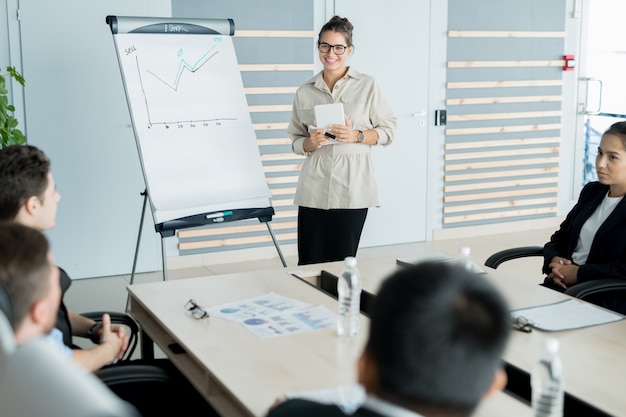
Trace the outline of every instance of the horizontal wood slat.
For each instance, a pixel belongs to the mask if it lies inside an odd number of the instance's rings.
[[[180,251],[204,249],[241,245],[268,243],[272,243],[273,242],[269,234],[266,236],[254,236],[242,238],[233,238],[209,240],[196,242],[182,242],[178,245]],[[276,241],[282,241],[297,239],[297,234],[295,231],[294,233],[275,234]]]
[[[248,109],[250,113],[269,112],[292,112],[292,104],[287,105],[261,105],[249,106]]]
[[[559,79],[557,80],[530,80],[508,81],[480,81],[458,82],[450,82],[446,83],[446,88],[450,89],[471,88],[499,88],[522,87],[535,87],[558,86],[563,86],[563,80]]]
[[[281,161],[286,160],[303,159],[306,157],[303,155],[299,155],[292,153],[283,153],[277,154],[279,153],[275,154],[267,154],[261,155],[261,161]]]
[[[505,174],[501,171],[493,171],[489,172],[465,172],[461,174],[449,174],[444,176],[444,182],[464,181],[491,178],[502,178]],[[550,174],[556,174],[559,170],[558,166],[554,166],[550,167],[546,167],[526,169],[507,169],[506,173],[507,178],[513,177],[537,175]]]
[[[513,218],[516,217],[529,216],[547,214],[556,214],[556,206],[551,207],[535,208],[530,209],[507,211],[485,213],[466,215],[444,217],[443,222],[446,224],[451,224],[464,222],[479,221]]]
[[[470,170],[494,168],[516,166],[538,165],[555,164],[559,164],[559,157],[547,157],[545,158],[535,158],[512,160],[495,161],[485,162],[465,163],[445,165],[444,170],[447,171],[455,171]]]
[[[561,141],[561,138],[557,136],[551,137],[527,138],[507,139],[480,141],[449,143],[444,144],[444,150],[455,150],[494,147],[504,147],[541,144],[552,143],[557,143]]]
[[[448,37],[479,38],[565,38],[565,32],[557,31],[479,31],[457,30],[450,30],[448,33]]]
[[[444,160],[449,161],[455,161],[471,159],[477,159],[501,157],[511,157],[511,159],[515,159],[515,157],[521,156],[554,153],[559,153],[559,147],[544,147],[542,148],[531,148],[507,150],[488,151],[447,154],[444,156]]]
[[[526,199],[481,203],[477,203],[465,205],[459,205],[444,207],[444,213],[458,213],[470,211],[511,208],[512,207],[522,207],[536,205],[554,204],[558,201],[556,197],[549,197],[547,198]]]
[[[244,88],[245,94],[250,95],[275,94],[294,94],[298,88],[296,85],[291,87],[252,87]]]
[[[297,210],[281,210],[283,209],[276,211],[276,214],[272,217],[275,219],[281,219],[292,218],[297,217]]]
[[[301,164],[285,164],[287,165],[283,165],[265,166],[263,167],[263,171],[267,173],[285,172],[298,171],[300,170],[301,166]]]
[[[563,67],[566,61],[562,60],[532,60],[510,61],[447,61],[447,68],[502,68],[525,67]]]
[[[267,225],[260,223],[259,224],[218,228],[211,228],[211,227],[193,230],[182,230],[178,231],[179,238],[184,239],[203,237],[215,236],[227,234],[237,234],[255,232],[262,232],[267,230]],[[283,230],[297,227],[297,222],[271,222],[270,227],[274,230]]]
[[[479,194],[464,194],[444,197],[444,203],[456,203],[470,201],[477,201],[490,199],[507,198],[526,196],[555,193],[558,193],[558,186],[552,187],[537,188],[525,189],[517,189],[492,192],[482,192]],[[552,181],[553,182],[559,181],[555,177]]]
[[[457,105],[495,104],[523,103],[540,102],[557,102],[562,101],[563,97],[562,95],[546,95],[542,96],[518,96],[496,97],[463,98],[456,98],[446,99],[446,105],[450,106]]]
[[[266,146],[285,145],[291,145],[291,140],[288,138],[264,138],[262,139],[257,139],[257,144],[260,146]]]
[[[548,184],[552,184],[558,182],[558,176],[552,176],[550,177],[544,177],[521,179],[516,179],[499,181],[479,182],[460,184],[447,184],[444,188],[444,192],[448,193],[474,191],[481,191],[481,196],[485,194],[481,190],[511,187],[529,186],[533,185]],[[505,172],[500,172],[500,179],[507,173]]]
[[[510,126],[482,127],[476,128],[467,128],[445,129],[445,135],[463,135],[486,134],[507,133],[524,132],[554,130],[560,130],[562,126],[560,123],[553,123],[551,124],[516,125]]]
[[[291,198],[286,199],[282,199],[272,198],[272,206],[276,208],[279,207],[284,207],[293,205],[293,198],[289,197]]]
[[[295,187],[291,187],[289,188],[277,188],[271,189],[271,192],[273,196],[291,195],[295,194],[296,189]]]
[[[287,129],[288,125],[288,121],[284,123],[259,123],[253,124],[254,131],[255,130],[282,130]]]
[[[298,176],[284,176],[282,177],[272,177],[266,178],[266,181],[269,185],[282,184],[297,183],[298,179]]]
[[[489,113],[475,114],[471,113],[452,115],[448,114],[447,118],[448,122],[474,121],[489,120],[513,119],[528,118],[553,117],[558,117],[562,116],[562,110],[552,110],[550,111],[542,111],[520,112],[494,113]]]

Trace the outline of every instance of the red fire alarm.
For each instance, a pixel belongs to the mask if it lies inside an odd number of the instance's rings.
[[[563,55],[564,64],[562,68],[564,72],[565,71],[571,71],[574,69],[575,65],[575,60],[574,55]]]

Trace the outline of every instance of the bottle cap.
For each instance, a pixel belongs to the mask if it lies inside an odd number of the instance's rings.
[[[345,260],[346,265],[352,267],[356,266],[356,258],[354,257],[346,257]]]
[[[544,340],[544,348],[547,352],[554,353],[558,352],[559,348],[559,339],[549,337]]]

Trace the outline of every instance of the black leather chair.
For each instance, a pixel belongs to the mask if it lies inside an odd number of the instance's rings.
[[[565,294],[581,299],[587,299],[593,295],[613,291],[626,291],[626,277],[623,279],[598,279],[577,284],[570,287],[565,290]],[[486,259],[485,266],[497,269],[500,264],[512,260],[527,257],[539,257],[543,258],[543,246],[525,246],[511,248],[496,252]]]

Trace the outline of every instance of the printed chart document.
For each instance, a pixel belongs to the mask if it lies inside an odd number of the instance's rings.
[[[366,395],[364,387],[358,384],[305,391],[288,392],[284,395],[289,399],[304,399],[326,404],[334,404],[338,406],[347,414],[351,414],[362,405],[365,400]]]
[[[304,302],[277,294],[271,293],[265,295],[247,299],[211,308],[209,311],[211,315],[223,318],[241,324],[262,339],[283,335],[300,333],[306,331],[327,328],[336,326],[337,315],[324,306],[313,306]]]
[[[537,329],[547,331],[558,331],[574,329],[598,325],[612,322],[624,319],[622,315],[606,310],[592,304],[576,299],[570,299],[554,303],[526,308],[512,311],[511,314],[513,318],[522,317],[532,323],[531,326]]]

